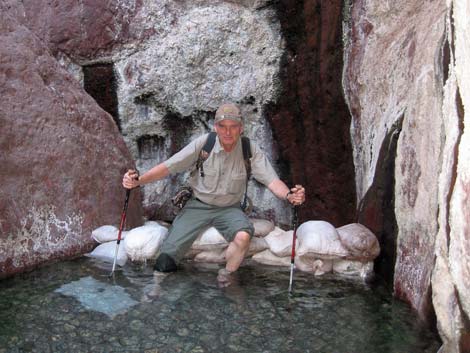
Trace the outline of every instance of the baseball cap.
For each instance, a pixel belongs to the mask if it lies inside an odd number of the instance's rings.
[[[237,105],[236,105],[232,103],[225,103],[220,106],[217,110],[215,116],[215,121],[216,123],[222,120],[228,119],[242,123],[242,117],[241,112]]]

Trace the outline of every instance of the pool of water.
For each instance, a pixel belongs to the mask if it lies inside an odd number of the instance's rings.
[[[185,264],[182,270],[166,276],[154,274],[150,265],[126,265],[109,278],[111,266],[86,258],[54,264],[23,275],[0,281],[0,352],[74,352],[145,352],[149,353],[200,352],[264,352],[387,353],[436,353],[440,345],[435,335],[419,325],[416,318],[404,304],[393,299],[382,285],[368,285],[357,280],[329,277],[316,278],[308,274],[295,271],[293,294],[288,295],[289,270],[249,264],[240,268],[236,284],[226,288],[219,288],[216,279],[218,266]]]

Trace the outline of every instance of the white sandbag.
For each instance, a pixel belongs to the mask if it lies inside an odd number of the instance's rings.
[[[250,242],[249,248],[245,256],[248,257],[252,256],[252,255],[260,252],[269,248],[268,244],[264,238],[258,237],[254,237],[253,236]]]
[[[334,226],[327,222],[323,221],[307,221],[299,226],[297,232],[297,236],[299,243],[297,254],[300,256],[308,256],[317,259],[332,259],[343,258],[349,255],[348,249],[344,248],[339,239],[339,235]]]
[[[295,256],[295,265],[300,271],[313,273],[316,277],[332,271],[333,267],[333,260],[321,259],[316,259],[312,257],[308,256]]]
[[[197,250],[207,250],[222,249],[228,246],[228,243],[218,231],[214,227],[210,227],[204,231],[200,234],[190,248]]]
[[[133,261],[143,261],[154,258],[163,241],[167,237],[168,230],[164,227],[155,222],[150,221],[145,223],[143,226],[130,230],[126,237],[124,242],[127,255]]]
[[[267,235],[275,229],[275,227],[274,223],[268,220],[262,219],[251,218],[250,220],[252,223],[254,227],[254,236],[263,237]]]
[[[103,243],[112,241],[117,240],[118,236],[118,228],[112,225],[104,225],[92,231],[91,236],[95,241],[99,243]],[[121,234],[121,239],[124,239],[123,234]]]
[[[290,266],[290,256],[284,257],[279,257],[274,254],[268,249],[267,249],[263,251],[254,255],[253,255],[252,259],[257,262],[261,264],[269,265],[274,266]]]
[[[227,262],[226,261],[225,255],[226,253],[226,249],[216,249],[212,250],[209,250],[203,251],[198,254],[194,257],[194,261],[196,262],[207,263],[218,263],[218,264]]]
[[[376,258],[380,252],[380,245],[375,235],[367,228],[361,224],[357,223],[352,223],[336,229],[339,235],[339,238],[343,246],[349,251],[350,255],[347,259],[358,260],[365,262],[370,261]]]
[[[117,241],[112,241],[101,244],[94,249],[91,253],[85,254],[85,256],[98,259],[102,261],[113,263],[114,259]],[[127,260],[127,255],[121,240],[116,260],[116,264],[120,266],[124,266]]]
[[[268,244],[270,251],[279,257],[290,256],[292,251],[293,231],[284,231],[278,227],[274,227],[276,228],[271,232],[264,238]],[[296,243],[296,248],[299,246],[298,239]]]
[[[340,274],[351,276],[355,276],[365,279],[373,274],[373,261],[363,262],[359,261],[341,260],[334,260],[333,267],[333,271]]]

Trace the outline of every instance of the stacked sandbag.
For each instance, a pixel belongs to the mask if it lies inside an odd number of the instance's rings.
[[[148,221],[143,226],[135,228],[129,231],[124,242],[127,255],[133,261],[144,261],[155,258],[160,247],[167,235],[168,229],[156,222]]]
[[[264,238],[255,236],[254,238],[253,236],[250,242],[249,248],[246,254],[246,257],[250,257],[257,253],[261,252],[269,248],[269,246],[267,242]]]
[[[112,225],[104,225],[92,231],[91,237],[97,242],[101,244],[102,243],[104,243],[117,240],[118,238],[118,232],[119,232],[118,228]],[[121,239],[124,239],[127,232],[122,232],[121,235]]]
[[[368,228],[358,223],[353,223],[337,228],[340,240],[343,246],[348,250],[349,254],[347,258],[351,260],[363,261],[364,262],[373,260],[380,254],[380,246],[377,238]]]
[[[96,242],[100,244],[91,252],[84,255],[86,256],[97,259],[101,261],[110,262],[114,262],[115,255],[117,246],[118,232],[119,232],[118,228],[112,225],[104,225],[92,231],[91,236]],[[116,264],[120,266],[124,266],[127,261],[127,255],[122,242],[121,241],[116,258]],[[121,240],[124,239],[127,234],[128,233],[123,231],[121,234]]]
[[[195,262],[212,263],[225,263],[225,251],[229,244],[221,234],[213,227],[209,227],[200,233],[192,245],[190,251],[187,253],[191,252],[195,253],[193,258]]]
[[[257,262],[261,264],[273,266],[289,266],[290,264],[290,256],[280,257],[279,257],[274,254],[268,249],[265,250],[252,256],[252,259],[256,262]]]
[[[278,227],[275,227],[269,234],[264,237],[264,239],[267,244],[269,248],[252,256],[253,260],[259,263],[268,265],[283,266],[290,264],[290,258],[292,250],[293,231],[285,231]]]
[[[379,255],[380,249],[378,240],[370,230],[358,223],[349,224],[336,229],[332,224],[324,221],[307,221],[299,226],[296,232],[297,238],[296,242],[295,263],[297,269],[319,275],[332,272],[350,276],[365,278],[373,273],[373,260]],[[290,266],[292,252],[293,230],[284,230],[276,226],[270,220],[251,219],[255,230],[246,257],[260,264],[285,267]],[[155,258],[158,251],[167,235],[167,224],[152,222],[146,222],[144,226],[122,233],[123,243],[119,251],[117,263],[122,266],[129,257],[133,261],[143,261]],[[209,227],[200,233],[184,257],[198,262],[224,264],[226,260],[226,252],[229,244],[219,232],[213,227]],[[118,230],[115,226],[102,226],[92,232],[92,236],[97,242],[102,243],[89,256],[113,262]]]
[[[380,246],[377,238],[368,228],[358,223],[354,223],[343,226],[337,229],[341,243],[349,252],[348,256],[344,259],[339,260],[334,263],[333,271],[344,274],[357,276],[365,278],[373,273],[373,260],[380,254]]]
[[[84,255],[96,259],[103,261],[113,263],[116,250],[117,246],[117,241],[111,241],[99,245],[90,253]],[[124,266],[127,261],[127,255],[121,241],[118,251],[116,259],[116,264],[120,266]]]
[[[297,236],[299,243],[295,261],[296,265],[301,271],[311,272],[318,276],[333,270],[333,260],[346,257],[349,253],[342,245],[335,227],[329,223],[324,221],[308,221],[299,226],[297,232]]]
[[[264,237],[270,233],[275,229],[275,226],[273,222],[269,220],[252,218],[250,220],[254,227],[254,237]]]
[[[226,248],[228,245],[228,243],[222,235],[213,227],[209,227],[209,228],[201,232],[196,239],[192,245],[191,248],[195,250],[207,251],[210,250],[218,250]]]
[[[222,264],[226,262],[226,258],[225,256],[226,252],[226,248],[224,249],[205,250],[200,252],[194,257],[194,261],[204,263],[213,263]]]
[[[312,272],[316,275],[320,275],[331,271],[338,273],[366,278],[373,272],[373,259],[378,256],[380,250],[378,242],[374,234],[362,225],[355,223],[337,229],[332,225],[327,222],[321,221],[309,221],[304,223],[298,228],[297,235],[299,242],[299,248],[296,259],[296,266],[303,271]]]

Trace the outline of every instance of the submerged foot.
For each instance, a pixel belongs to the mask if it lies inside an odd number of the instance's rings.
[[[217,281],[218,280],[219,287],[224,288],[222,287],[227,287],[236,282],[236,278],[233,272],[230,271],[225,268],[223,268],[218,271]]]
[[[147,302],[151,301],[156,298],[160,296],[162,291],[161,284],[166,277],[171,274],[162,272],[154,271],[153,274],[153,282],[144,292],[142,299],[142,301]]]

